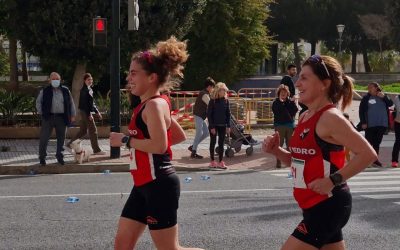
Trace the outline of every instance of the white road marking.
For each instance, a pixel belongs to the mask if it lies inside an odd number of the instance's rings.
[[[399,193],[396,193],[392,194],[386,194],[370,195],[361,195],[364,197],[374,199],[398,199],[400,198],[400,194]]]
[[[36,198],[46,198],[57,197],[82,196],[104,196],[125,195],[129,195],[129,193],[91,193],[93,194],[87,193],[83,193],[79,194],[77,193],[75,194],[58,194],[36,195],[27,195],[5,196],[0,196],[0,199],[15,199]],[[228,193],[245,192],[249,192],[270,191],[275,191],[288,190],[284,188],[280,189],[248,189],[226,190],[206,190],[182,191],[181,193],[191,194],[192,193]]]

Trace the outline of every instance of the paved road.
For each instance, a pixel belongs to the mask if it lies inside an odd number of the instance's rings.
[[[80,174],[29,176],[0,176],[0,249],[112,249],[114,236],[118,218],[131,186],[130,174],[122,173],[113,173],[108,175],[98,174]],[[287,169],[270,171],[238,171],[183,173],[178,174],[182,181],[182,191],[179,214],[180,230],[180,239],[183,245],[202,247],[206,249],[255,249],[278,249],[300,220],[301,215],[291,196],[290,179],[287,178]],[[400,219],[398,211],[400,210],[400,169],[388,169],[380,170],[370,169],[351,180],[350,185],[354,193],[353,213],[350,221],[345,230],[345,236],[349,249],[367,249],[372,250],[397,249],[400,244]],[[148,231],[140,241],[137,249],[153,249]],[[79,197],[80,201],[71,205],[64,200],[71,195]],[[200,175],[208,174],[212,178],[207,181],[201,180]],[[189,176],[193,178],[192,183],[184,183],[184,178]]]

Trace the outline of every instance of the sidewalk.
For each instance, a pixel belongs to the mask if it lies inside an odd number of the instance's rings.
[[[56,145],[56,140],[50,140],[48,147],[47,165],[44,167],[39,166],[38,153],[39,140],[6,140],[0,139],[0,148],[6,147],[10,150],[6,152],[0,152],[0,174],[29,174],[32,170],[36,173],[56,174],[59,173],[100,173],[107,169],[113,172],[125,172],[129,170],[128,163],[128,150],[121,148],[121,158],[111,160],[109,154],[110,148],[108,139],[99,139],[100,148],[108,153],[101,156],[95,155],[91,156],[90,162],[86,162],[82,164],[75,163],[73,155],[64,150],[66,164],[62,166],[58,164],[55,157]],[[194,130],[187,130],[187,135],[188,139],[184,142],[172,147],[173,155],[173,163],[178,171],[197,171],[208,170],[209,158],[209,137],[199,145],[198,153],[206,158],[199,160],[190,158],[190,153],[187,149],[193,141],[194,134]],[[233,158],[223,158],[230,170],[264,170],[273,169],[275,165],[275,159],[271,155],[262,153],[259,146],[255,147],[253,156],[246,156],[245,150],[248,146],[243,146],[241,151],[235,154]],[[380,160],[385,166],[389,166],[391,161],[391,152],[394,141],[394,134],[390,133],[384,136],[379,156]],[[273,129],[258,129],[249,131],[257,141],[261,141],[269,134],[273,133]],[[350,114],[350,118],[356,125],[358,122],[358,109],[359,101],[354,101],[352,106],[346,112]],[[90,144],[89,140],[84,140],[83,145],[90,148]]]

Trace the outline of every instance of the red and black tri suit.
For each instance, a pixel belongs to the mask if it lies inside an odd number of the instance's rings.
[[[292,163],[291,168],[294,187],[293,192],[295,199],[300,207],[303,211],[303,219],[292,235],[297,238],[318,248],[326,244],[337,242],[343,239],[341,230],[347,222],[349,218],[351,210],[351,196],[347,184],[336,187],[327,195],[321,195],[308,188],[309,184],[316,179],[325,178],[344,167],[345,161],[345,153],[343,145],[336,145],[323,140],[316,134],[316,126],[322,114],[327,110],[336,107],[333,105],[327,105],[318,111],[306,121],[300,120],[292,136],[289,147],[292,157]]]
[[[168,228],[174,226],[177,222],[177,214],[180,192],[180,186],[179,181],[171,162],[172,155],[171,146],[171,132],[168,127],[167,134],[168,147],[164,154],[155,154],[131,148],[130,151],[130,171],[133,178],[134,186],[130,195],[126,203],[121,216],[135,220],[148,225],[150,230],[154,230]],[[168,104],[170,110],[171,108],[168,96],[162,95],[160,96],[154,96],[142,102],[134,109],[130,123],[128,127],[129,135],[135,139],[141,140],[150,138],[147,126],[142,118],[142,113],[148,101],[157,98],[163,98]]]

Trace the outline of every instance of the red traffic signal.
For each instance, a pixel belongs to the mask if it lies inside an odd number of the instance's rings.
[[[93,18],[93,33],[92,31],[93,39],[93,46],[97,46],[106,47],[107,45],[107,20],[106,18],[96,17],[97,18]]]
[[[96,31],[104,31],[105,29],[105,19],[95,19],[95,27]]]

